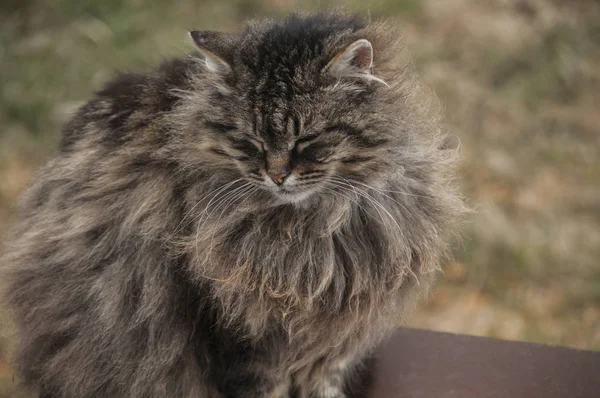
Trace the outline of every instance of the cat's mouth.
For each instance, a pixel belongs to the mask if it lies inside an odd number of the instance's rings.
[[[295,174],[290,174],[287,178],[277,181],[273,178],[265,175],[261,179],[261,184],[264,189],[274,196],[277,202],[284,203],[297,203],[305,200],[317,191],[316,187],[313,185],[307,187],[297,181]]]

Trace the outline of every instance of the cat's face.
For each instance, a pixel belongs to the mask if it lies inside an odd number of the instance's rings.
[[[307,198],[313,193],[323,188],[328,180],[335,177],[335,169],[333,157],[337,143],[321,131],[305,129],[302,116],[291,116],[282,123],[286,129],[277,133],[271,128],[260,129],[247,139],[238,141],[238,145],[234,145],[230,150],[239,152],[241,156],[234,157],[236,164],[246,179],[253,184],[272,193],[275,197],[283,201],[297,202]]]
[[[213,32],[192,32],[192,37],[204,55],[204,70],[209,82],[211,112],[203,113],[199,118],[206,132],[204,148],[208,156],[214,158],[215,167],[236,168],[244,180],[256,187],[270,193],[279,202],[300,202],[317,193],[326,194],[335,190],[345,192],[356,189],[358,184],[367,184],[385,174],[387,152],[392,144],[388,136],[388,121],[378,102],[378,91],[387,89],[385,83],[372,74],[373,48],[368,39],[342,38],[328,51],[324,45],[316,52],[309,42],[320,38],[305,37],[308,33],[299,33],[296,42],[275,28],[270,31],[262,32],[259,42],[241,43],[234,38]],[[235,54],[228,59],[223,47],[226,40],[232,40]]]
[[[360,101],[366,101],[369,95],[366,91],[347,92],[342,89],[325,88],[312,93],[291,99],[285,111],[273,111],[274,104],[268,104],[269,112],[257,106],[255,111],[249,112],[233,124],[213,133],[218,134],[224,161],[230,160],[248,182],[270,193],[282,202],[298,202],[308,198],[315,193],[324,194],[337,187],[352,188],[352,182],[368,183],[379,175],[385,166],[386,147],[390,144],[385,137],[385,124],[377,125],[371,118],[361,115],[369,108],[368,104],[360,105]]]

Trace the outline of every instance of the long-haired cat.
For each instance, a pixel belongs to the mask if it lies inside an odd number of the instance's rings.
[[[6,298],[20,331],[15,364],[22,383],[46,397],[186,397],[288,397],[337,398],[347,396],[346,387],[370,351],[396,326],[418,294],[427,289],[463,207],[454,185],[456,151],[445,147],[436,114],[424,105],[424,95],[412,72],[393,25],[335,13],[293,15],[281,22],[267,20],[249,23],[237,34],[193,31],[189,34],[200,51],[185,58],[166,61],[152,74],[124,74],[107,84],[66,126],[57,156],[41,171],[21,201],[20,218],[4,256],[3,277],[7,281]]]

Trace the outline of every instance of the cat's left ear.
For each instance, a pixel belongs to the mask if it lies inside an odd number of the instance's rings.
[[[231,52],[233,47],[234,39],[233,35],[225,33],[212,31],[191,31],[188,33],[203,56],[207,69],[212,72],[223,76],[228,75],[231,71]]]
[[[341,52],[334,56],[324,69],[325,72],[335,77],[366,77],[371,76],[371,71],[373,64],[373,49],[371,43],[365,39],[359,39],[345,47]]]

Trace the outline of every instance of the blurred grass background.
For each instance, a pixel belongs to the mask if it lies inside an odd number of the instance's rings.
[[[461,140],[465,159],[462,170],[465,192],[476,212],[467,223],[465,243],[456,248],[456,260],[444,266],[445,274],[428,303],[422,304],[410,325],[431,329],[600,350],[600,0],[399,0],[302,2],[293,0],[157,0],[1,0],[0,15],[0,235],[6,230],[16,198],[27,186],[33,172],[54,153],[61,125],[72,111],[113,75],[115,70],[149,71],[164,57],[180,55],[191,48],[185,31],[192,28],[233,31],[247,18],[259,16],[281,17],[297,8],[313,10],[343,5],[346,10],[396,18],[401,25],[425,81],[435,89],[444,107],[448,126]],[[11,397],[13,375],[6,361],[13,336],[7,316],[0,314],[0,397]]]

